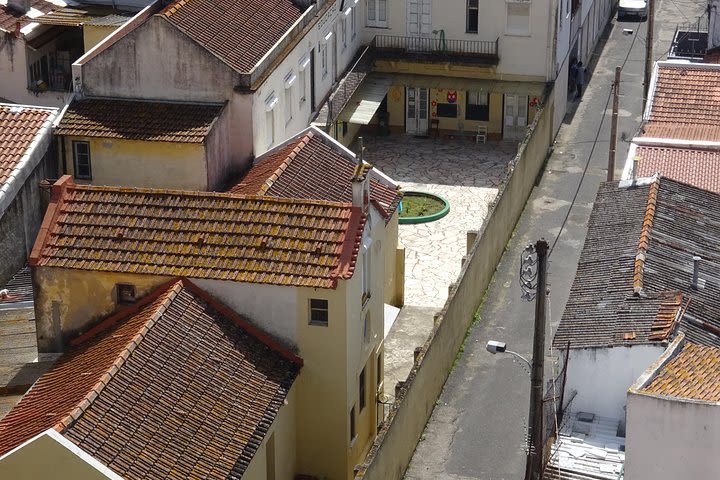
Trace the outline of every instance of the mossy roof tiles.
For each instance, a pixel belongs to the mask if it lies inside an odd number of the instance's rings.
[[[213,193],[75,185],[67,175],[54,185],[52,200],[29,262],[35,266],[176,276],[292,286],[334,288],[338,280],[350,278],[354,270],[365,221],[361,210],[346,203]]]

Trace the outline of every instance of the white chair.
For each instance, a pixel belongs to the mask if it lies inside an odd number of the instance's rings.
[[[475,137],[475,139],[476,143],[478,143],[481,139],[483,144],[485,144],[487,139],[487,126],[478,126],[477,133]]]

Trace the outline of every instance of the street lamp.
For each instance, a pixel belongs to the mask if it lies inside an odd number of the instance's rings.
[[[486,345],[486,350],[493,354],[502,353],[506,353],[512,355],[521,360],[527,365],[529,369],[533,369],[530,361],[518,353],[507,349],[506,347],[506,343],[492,340],[489,340]],[[529,370],[526,372],[529,374]]]

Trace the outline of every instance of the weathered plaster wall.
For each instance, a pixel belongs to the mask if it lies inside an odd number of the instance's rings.
[[[164,283],[171,281],[170,277],[105,272],[43,267],[34,267],[32,271],[35,285],[35,308],[38,351],[42,353],[62,351],[66,342],[86,330],[98,321],[122,306],[117,303],[116,284],[121,283],[135,284],[136,298],[140,298]]]
[[[65,137],[67,173],[74,176],[73,141],[86,141],[90,143],[91,168],[92,180],[73,179],[79,184],[107,185],[152,188],[165,188],[195,190],[203,191],[208,190],[208,176],[206,171],[205,150],[203,144],[141,141],[118,139],[105,139],[90,137]]]
[[[33,245],[45,212],[46,206],[42,200],[39,184],[43,179],[53,176],[51,165],[51,159],[54,154],[52,148],[46,154],[27,179],[4,213],[0,213],[0,266],[0,285],[2,285],[14,275],[26,262]]]

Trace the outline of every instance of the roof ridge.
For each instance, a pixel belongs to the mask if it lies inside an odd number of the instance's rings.
[[[130,340],[125,348],[121,350],[114,362],[106,372],[101,376],[99,380],[83,398],[77,406],[72,411],[56,424],[54,428],[59,432],[63,433],[91,406],[93,401],[97,398],[130,356],[135,349],[142,341],[158,319],[163,315],[169,304],[178,294],[182,285],[182,281],[175,281],[176,284],[160,293],[168,292],[168,295],[150,316],[146,322],[141,326],[137,334]]]
[[[73,190],[75,186],[73,179],[70,175],[65,175],[52,185],[51,196],[46,212],[39,230],[34,244],[28,259],[28,263],[31,267],[37,265],[41,257],[49,236],[50,230],[55,223],[60,213],[65,197],[65,193],[69,190]]]
[[[660,184],[659,178],[650,185],[647,203],[644,215],[643,222],[638,244],[637,252],[634,263],[633,282],[633,287],[634,295],[639,296],[643,290],[644,282],[644,269],[650,234],[652,229],[657,202],[657,198]]]
[[[331,272],[331,276],[334,277],[334,284],[337,284],[337,279],[347,279],[351,278],[354,272],[357,257],[359,253],[359,246],[362,242],[362,237],[367,216],[359,207],[352,207],[352,212],[348,222],[347,234],[340,249],[340,256],[337,267]],[[354,236],[350,233],[355,231]]]
[[[275,181],[283,174],[290,164],[302,150],[306,146],[308,145],[314,136],[313,131],[308,131],[303,137],[299,139],[294,149],[289,153],[287,157],[271,175],[266,180],[258,192],[258,195],[265,195],[272,186]]]

